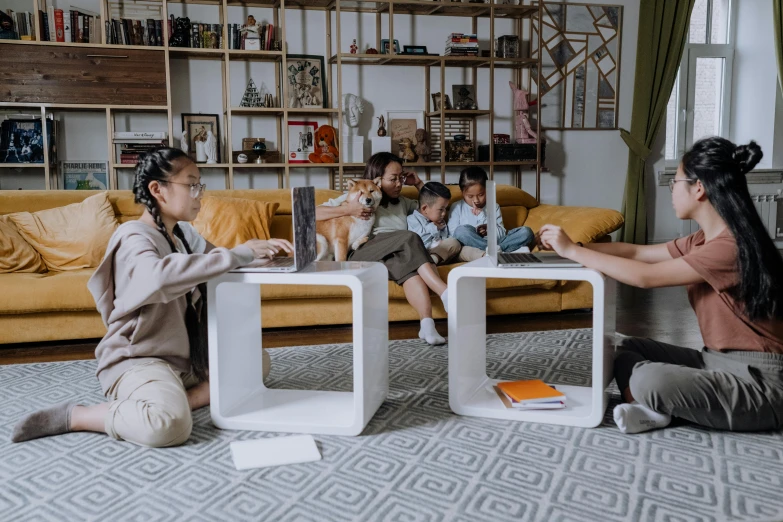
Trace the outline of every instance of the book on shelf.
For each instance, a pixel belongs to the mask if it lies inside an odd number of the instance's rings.
[[[40,117],[36,119],[7,119],[0,123],[0,163],[44,163],[44,143],[42,131],[42,123]],[[47,139],[49,148],[50,163],[54,164],[56,160],[56,121],[46,118]]]
[[[19,40],[25,40],[29,41],[36,40],[35,32],[36,20],[33,13],[25,12],[17,12],[7,8],[5,12],[11,19],[12,27],[4,29],[0,27],[0,39]]]
[[[131,139],[154,140],[160,141],[168,138],[168,133],[165,131],[116,131],[112,134],[115,141],[119,139]]]
[[[61,171],[65,190],[108,190],[108,162],[99,160],[86,160],[84,161],[65,161],[61,162]]]
[[[494,387],[499,396],[506,406],[518,409],[528,409],[532,410],[545,409],[561,409],[566,407],[566,395],[559,391],[553,386],[548,385],[540,380],[523,380],[521,381],[514,381],[500,382]]]

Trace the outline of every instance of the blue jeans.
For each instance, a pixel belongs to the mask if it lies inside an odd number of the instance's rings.
[[[503,252],[512,252],[523,246],[529,246],[534,240],[534,234],[531,228],[523,226],[509,231],[498,243],[499,250]],[[485,250],[487,249],[487,238],[482,236],[477,232],[476,228],[470,225],[461,225],[454,231],[453,235],[458,241],[464,245]]]

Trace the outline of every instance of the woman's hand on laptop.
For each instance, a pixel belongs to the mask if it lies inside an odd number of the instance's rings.
[[[539,241],[541,246],[547,250],[554,250],[559,256],[570,258],[570,255],[576,246],[564,231],[559,226],[546,224],[539,230]]]
[[[294,251],[293,245],[288,241],[283,239],[276,239],[262,240],[254,239],[246,242],[243,244],[252,250],[257,259],[272,258],[274,257],[282,250],[292,255]]]

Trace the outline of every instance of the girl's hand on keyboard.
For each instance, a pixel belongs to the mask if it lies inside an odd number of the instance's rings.
[[[282,239],[278,239],[262,240],[254,239],[246,242],[243,244],[252,250],[257,259],[272,258],[282,250],[290,254],[294,252],[293,246],[289,241]]]

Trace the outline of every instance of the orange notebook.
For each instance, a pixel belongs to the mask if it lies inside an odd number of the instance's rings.
[[[518,402],[524,402],[528,403],[550,401],[558,399],[565,400],[565,395],[540,380],[528,380],[524,381],[498,382],[497,387],[514,400]]]

